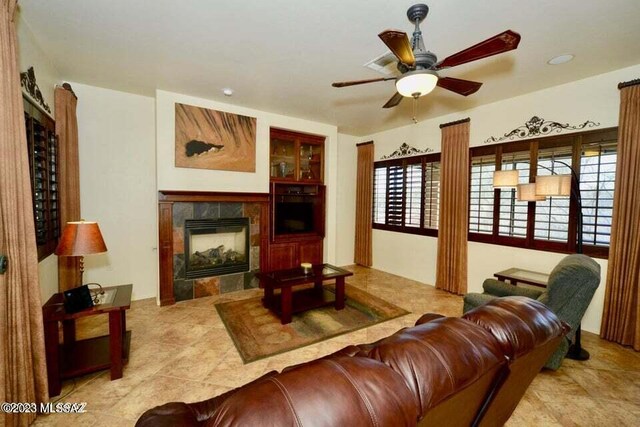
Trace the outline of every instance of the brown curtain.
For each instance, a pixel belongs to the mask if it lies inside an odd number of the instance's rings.
[[[469,165],[469,119],[441,125],[442,137],[440,190],[440,211],[439,216],[436,287],[456,294],[465,294],[467,289],[467,252]]]
[[[14,18],[18,0],[0,0],[0,204],[0,253],[8,257],[7,273],[0,274],[0,382],[0,402],[43,402],[48,400],[43,322],[38,277],[38,268],[29,167],[23,107],[17,58],[17,41]],[[29,425],[35,418],[35,414],[10,414],[0,411],[0,417],[4,417],[2,425],[12,426]]]
[[[356,211],[354,262],[357,264],[368,267],[372,266],[372,209],[373,187],[373,176],[374,146],[372,141],[357,145],[357,172],[356,195]]]
[[[59,181],[60,209],[61,223],[63,227],[70,221],[81,220],[80,204],[79,164],[78,143],[78,132],[76,111],[77,99],[70,86],[66,83],[64,87],[56,87],[55,92],[55,108],[56,130],[59,140]],[[80,279],[79,257],[58,257],[58,286],[60,292],[81,285]]]
[[[619,120],[618,150],[611,238],[603,316],[601,327],[601,338],[632,346],[636,351],[640,351],[640,80],[621,85],[621,102]]]

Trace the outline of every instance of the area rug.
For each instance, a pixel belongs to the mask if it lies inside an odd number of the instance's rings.
[[[216,308],[244,362],[247,363],[305,346],[408,314],[409,312],[357,288],[347,284],[345,287],[346,299],[345,309],[337,311],[332,305],[292,315],[292,322],[283,326],[276,315],[262,306],[261,297],[215,304]],[[328,290],[335,292],[332,286],[327,286]]]

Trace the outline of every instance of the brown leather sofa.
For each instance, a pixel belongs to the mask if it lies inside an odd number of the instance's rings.
[[[533,379],[568,331],[568,327],[541,303],[526,297],[507,297],[494,300],[465,314],[462,318],[450,318],[428,313],[419,319],[414,327],[403,329],[390,336],[372,344],[349,346],[333,354],[307,363],[286,368],[280,373],[273,371],[239,388],[205,401],[194,403],[172,402],[146,411],[138,420],[137,426],[398,426],[431,425],[435,426],[502,425],[507,421]]]

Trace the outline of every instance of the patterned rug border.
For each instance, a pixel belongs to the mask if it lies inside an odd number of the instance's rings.
[[[346,331],[334,333],[301,345],[271,353],[267,355],[250,358],[245,357],[233,333],[232,334],[228,324],[221,312],[220,306],[241,301],[246,301],[252,299],[261,299],[263,296],[258,296],[244,299],[217,303],[214,306],[225,327],[227,333],[231,339],[237,351],[245,365],[253,362],[309,346],[342,335],[357,331],[383,323],[387,322],[412,313],[413,312],[407,310],[381,298],[347,283],[346,290],[348,291],[349,287],[357,289],[360,292],[366,293],[388,304],[392,305],[400,310],[400,314],[369,324],[365,325]],[[330,286],[329,291],[334,292]],[[348,294],[346,303],[348,305]]]

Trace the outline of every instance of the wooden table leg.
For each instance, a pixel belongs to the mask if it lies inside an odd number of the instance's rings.
[[[73,344],[76,340],[76,328],[75,319],[67,319],[62,321],[63,327],[63,341],[65,345]]]
[[[321,280],[317,280],[319,281],[314,282],[314,287],[315,291],[321,295],[322,295],[323,289],[323,281]]]
[[[335,287],[336,291],[335,302],[335,306],[336,310],[344,309],[345,305],[345,281],[344,277],[336,277],[336,283]]]
[[[287,324],[291,322],[292,318],[292,289],[289,285],[285,287],[281,288],[281,324]]]
[[[59,359],[59,330],[57,321],[46,321],[44,324],[46,361],[47,369],[48,386],[50,398],[51,397],[59,395],[61,391],[61,387]]]
[[[128,355],[124,354],[126,353],[124,344],[126,339],[126,310],[122,310],[120,311],[121,315],[121,325],[122,343],[123,341],[122,350],[122,355],[123,359]]]
[[[122,331],[123,325],[121,311],[111,311],[109,314],[109,337],[110,359],[110,364],[111,380],[122,378],[123,364],[123,336]]]
[[[264,286],[264,290],[263,305],[266,308],[272,307],[272,305],[274,294],[273,288],[270,286]]]

